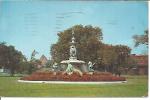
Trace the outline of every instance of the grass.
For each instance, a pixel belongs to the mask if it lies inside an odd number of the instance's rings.
[[[81,84],[83,85],[77,84],[46,84],[24,83],[20,83],[16,81],[21,77],[2,77],[1,75],[0,80],[0,96],[13,97],[140,97],[144,96],[148,94],[148,77],[146,76],[127,76],[126,75],[128,83],[116,84],[107,84],[91,85],[87,85]]]

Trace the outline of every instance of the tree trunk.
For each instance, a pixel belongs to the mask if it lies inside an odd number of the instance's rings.
[[[15,72],[14,68],[11,68],[10,71],[10,76],[12,76],[13,77]]]

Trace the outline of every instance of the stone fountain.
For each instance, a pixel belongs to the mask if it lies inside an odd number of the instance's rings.
[[[81,60],[78,60],[77,57],[77,52],[75,39],[74,35],[74,31],[72,29],[72,36],[70,44],[70,56],[68,60],[65,60],[61,61],[62,67],[64,71],[67,67],[68,62],[69,63],[75,68],[83,72],[88,72],[88,69],[85,62]]]

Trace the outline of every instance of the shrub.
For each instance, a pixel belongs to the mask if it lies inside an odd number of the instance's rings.
[[[29,76],[22,77],[21,80],[37,81],[123,81],[127,80],[123,77],[118,77],[114,76],[110,73],[106,72],[96,72],[92,74],[94,75],[91,75],[87,73],[83,73],[83,76],[81,76],[77,73],[74,73],[70,75],[64,74],[62,73],[64,72],[58,72],[55,76],[53,72],[35,72]]]

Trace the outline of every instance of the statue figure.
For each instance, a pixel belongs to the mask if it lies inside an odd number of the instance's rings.
[[[74,45],[71,45],[70,48],[70,57],[76,57],[76,49]]]
[[[68,66],[66,70],[63,74],[66,73],[69,75],[73,74],[73,72],[77,72],[81,77],[83,74],[80,70],[73,67],[72,64],[71,65],[69,61]]]
[[[70,63],[69,61],[68,66],[65,72],[70,75],[73,73],[73,67]]]
[[[58,67],[58,64],[55,62],[52,67],[53,67],[53,70],[56,71],[57,71]]]
[[[70,43],[75,43],[75,37],[72,37],[72,42]]]
[[[88,65],[89,72],[94,72],[93,67],[93,65],[96,63],[92,64],[91,60],[90,62],[89,60]]]

